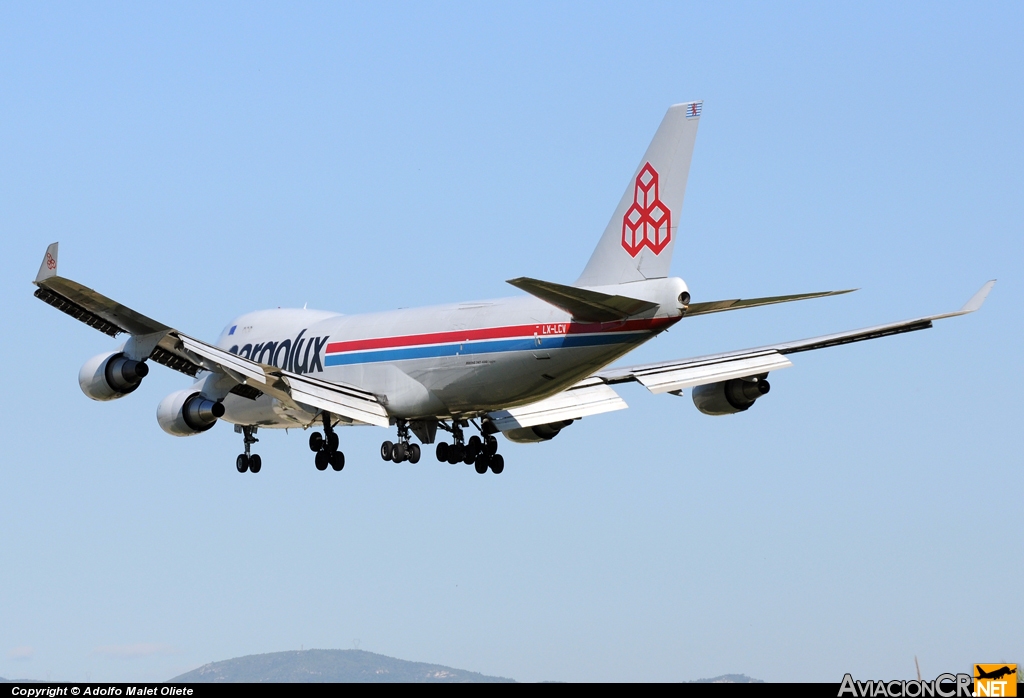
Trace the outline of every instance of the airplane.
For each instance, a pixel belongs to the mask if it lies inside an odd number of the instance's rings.
[[[980,668],[980,666],[976,666],[976,679],[990,679],[997,680],[1009,675],[1016,673],[1016,666],[1012,669],[1008,666],[1005,665],[988,673]]]
[[[995,281],[988,281],[960,310],[813,338],[712,355],[624,367],[609,367],[622,356],[683,320],[702,315],[843,294],[853,289],[756,298],[692,302],[686,282],[669,273],[702,105],[697,100],[669,107],[582,273],[572,286],[520,276],[507,282],[525,294],[508,298],[353,315],[304,308],[260,310],[231,319],[215,342],[205,342],[141,314],[57,273],[58,243],[49,245],[34,283],[36,297],[109,336],[129,335],[123,345],[89,359],[80,370],[79,383],[86,396],[99,401],[119,399],[137,390],[153,362],[195,378],[192,386],[167,395],[157,406],[157,421],[165,433],[187,437],[206,432],[222,419],[243,436],[244,451],[235,460],[239,473],[261,471],[262,458],[251,451],[258,429],[310,429],[309,443],[317,470],[342,470],[346,462],[337,431],[341,426],[370,425],[397,429],[396,441],[384,440],[379,451],[383,461],[418,463],[423,447],[434,443],[437,460],[475,466],[476,472],[500,474],[505,469],[496,434],[514,442],[547,442],[578,419],[627,407],[612,386],[637,381],[651,392],[679,395],[688,387],[698,411],[715,416],[744,412],[769,391],[768,373],[791,366],[790,354],[930,328],[933,321],[979,310]]]

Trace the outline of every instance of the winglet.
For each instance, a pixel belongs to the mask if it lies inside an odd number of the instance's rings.
[[[980,309],[990,291],[996,282],[996,280],[990,280],[982,286],[980,290],[974,294],[968,302],[961,308],[960,312],[965,314],[973,312]]]
[[[37,286],[40,282],[57,275],[58,242],[54,242],[48,246],[45,254],[34,282]]]

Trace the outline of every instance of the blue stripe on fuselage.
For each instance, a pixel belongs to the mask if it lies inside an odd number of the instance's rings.
[[[633,343],[638,339],[650,333],[644,332],[606,335],[568,335],[555,337],[521,338],[506,340],[483,341],[425,346],[404,347],[371,351],[355,352],[325,356],[324,367],[356,364],[442,357],[520,351],[526,351]]]

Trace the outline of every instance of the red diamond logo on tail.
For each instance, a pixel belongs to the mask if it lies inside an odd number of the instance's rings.
[[[667,246],[671,238],[671,211],[659,199],[659,175],[650,163],[646,163],[635,179],[634,202],[623,216],[622,231],[622,247],[634,258],[646,246],[657,256]]]

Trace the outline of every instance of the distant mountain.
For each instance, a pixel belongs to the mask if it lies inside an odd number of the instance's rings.
[[[251,655],[208,664],[171,679],[171,683],[323,683],[388,682],[423,683],[513,682],[512,679],[489,676],[439,665],[407,661],[359,650],[303,650]]]
[[[699,679],[689,683],[764,683],[764,681],[752,678],[743,674],[726,674],[711,678]]]

